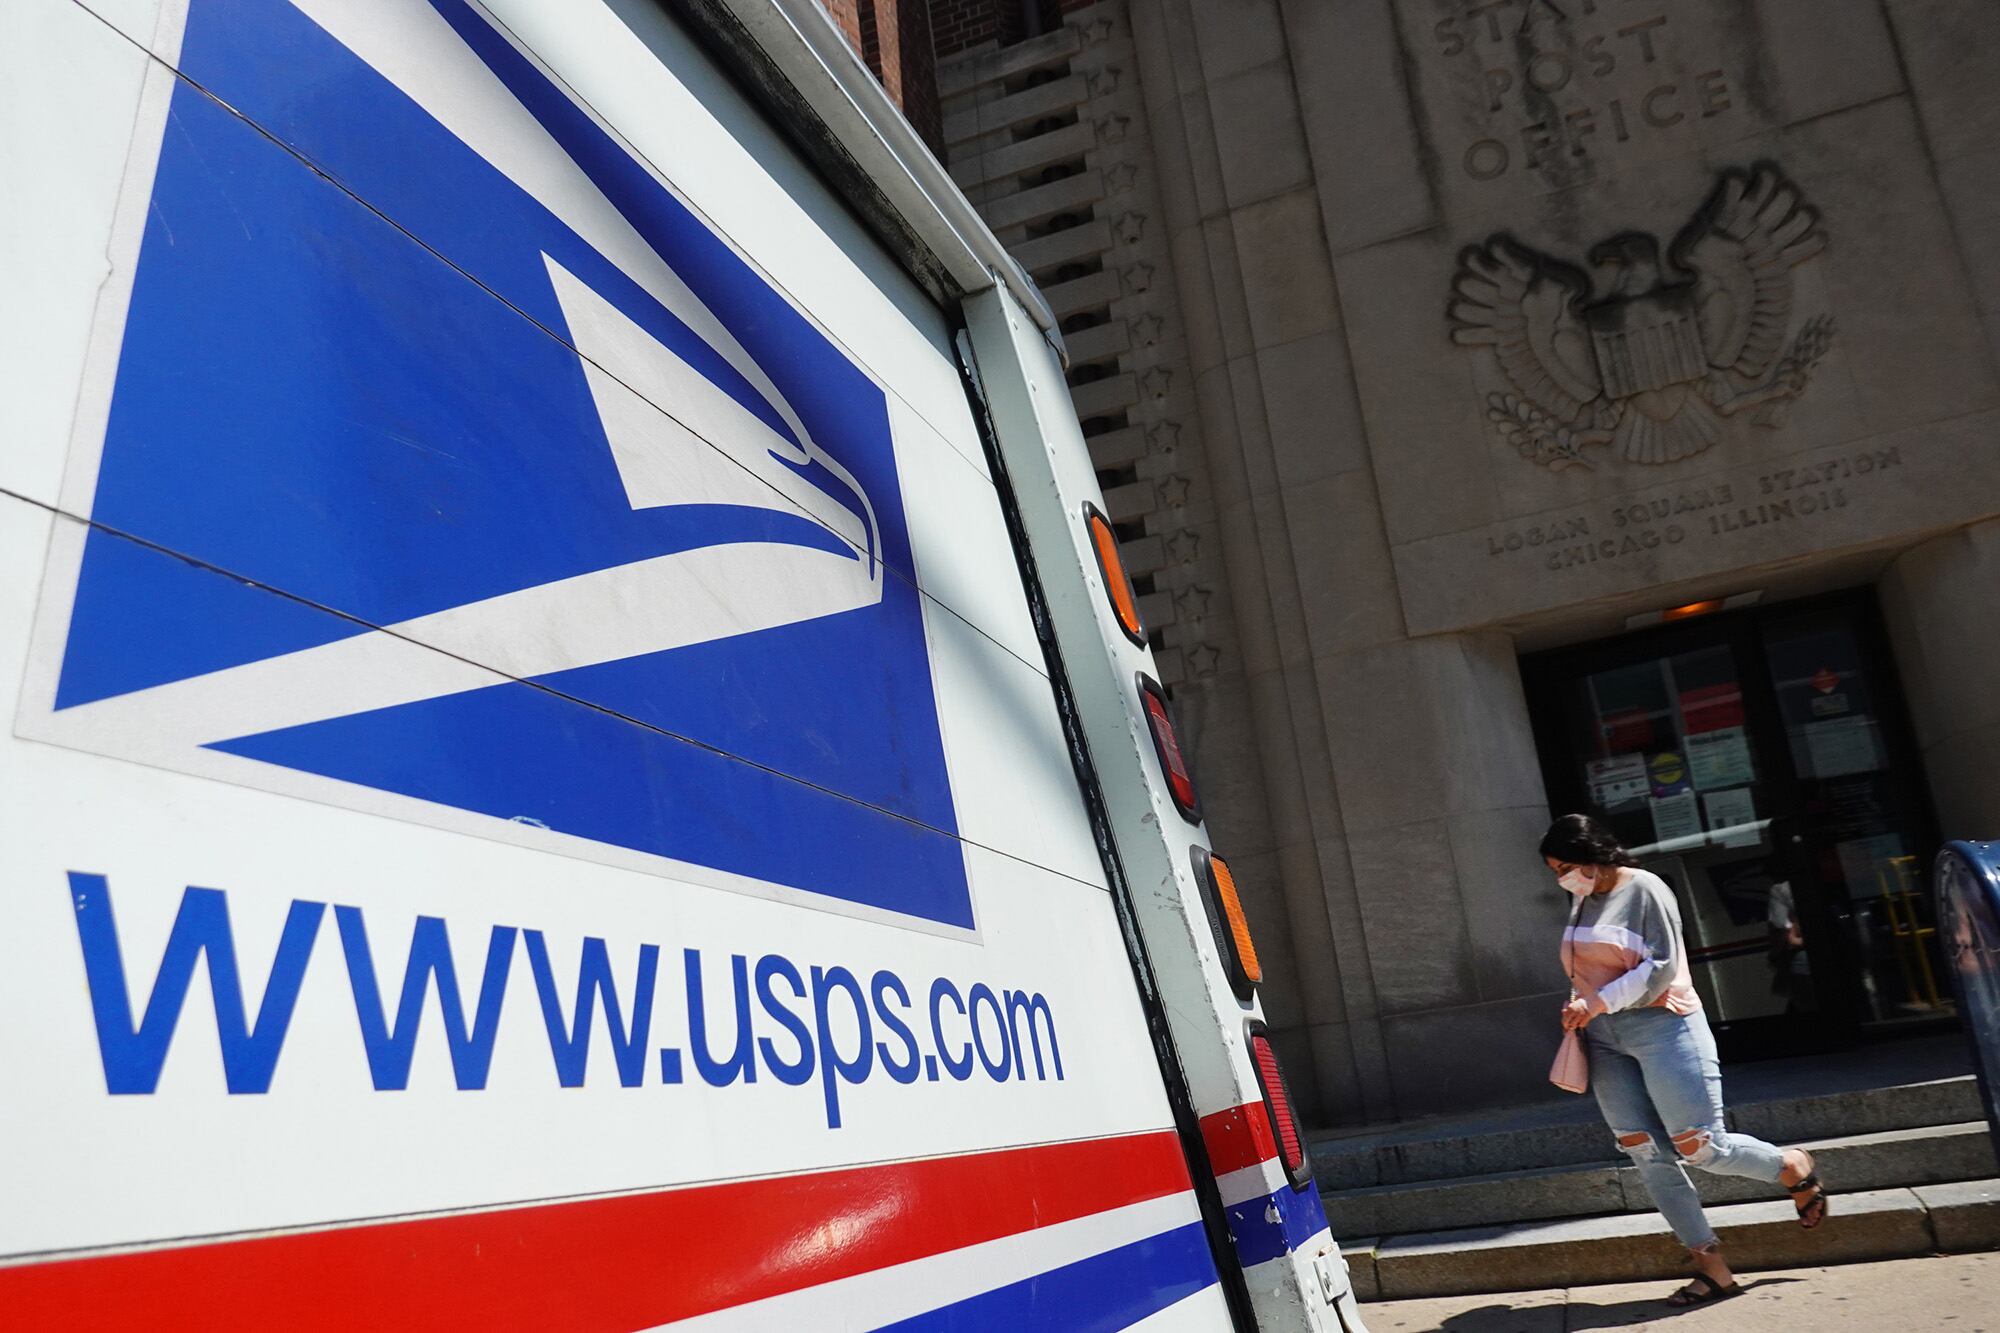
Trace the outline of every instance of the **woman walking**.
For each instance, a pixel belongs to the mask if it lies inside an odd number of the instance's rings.
[[[1635,1163],[1654,1203],[1691,1255],[1698,1275],[1669,1298],[1668,1304],[1686,1307],[1740,1294],[1685,1167],[1779,1183],[1792,1196],[1802,1227],[1815,1229],[1827,1216],[1828,1202],[1810,1154],[1725,1130],[1717,1049],[1689,975],[1676,896],[1664,880],[1638,867],[1610,830],[1585,815],[1565,815],[1551,826],[1538,849],[1564,889],[1576,899],[1560,953],[1574,990],[1561,1015],[1565,1030],[1581,1029],[1588,1054],[1590,1084],[1619,1146]]]

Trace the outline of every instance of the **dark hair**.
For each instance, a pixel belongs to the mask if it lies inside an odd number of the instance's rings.
[[[1555,819],[1541,841],[1539,851],[1543,857],[1579,865],[1604,865],[1633,867],[1638,864],[1622,845],[1616,834],[1603,824],[1585,814],[1568,814]]]

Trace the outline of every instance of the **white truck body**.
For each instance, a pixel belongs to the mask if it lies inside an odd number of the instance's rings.
[[[681,13],[629,0],[15,0],[0,17],[8,115],[0,129],[0,292],[10,313],[0,375],[0,981],[0,1322],[12,1327],[1213,1328],[1360,1328],[1315,1192],[1281,1167],[1244,1039],[1259,1010],[1229,994],[1185,864],[1198,824],[1169,825],[1130,679],[1150,655],[1108,631],[1085,540],[1061,521],[1097,494],[1036,295],[935,170],[910,167],[902,125],[814,9],[770,0],[715,6],[736,46],[790,81],[797,107],[752,98]],[[916,243],[896,256],[795,147],[799,119],[869,176]]]

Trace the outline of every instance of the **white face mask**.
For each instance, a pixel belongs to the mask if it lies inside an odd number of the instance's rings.
[[[1567,892],[1578,897],[1586,896],[1593,892],[1595,887],[1595,873],[1590,867],[1576,867],[1559,877],[1558,883]]]

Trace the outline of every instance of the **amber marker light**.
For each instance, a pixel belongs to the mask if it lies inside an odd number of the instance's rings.
[[[1145,630],[1136,602],[1136,597],[1118,549],[1117,539],[1109,521],[1092,503],[1084,502],[1083,512],[1101,579],[1112,608],[1114,619],[1122,632],[1136,647],[1145,645]]]
[[[1723,609],[1723,600],[1715,599],[1691,603],[1665,610],[1661,614],[1661,621],[1666,622],[1673,622],[1711,614]]]
[[[1234,993],[1240,1001],[1248,1001],[1261,980],[1261,966],[1232,875],[1225,860],[1196,845],[1189,852],[1206,913]]]
[[[1281,1162],[1294,1188],[1303,1188],[1311,1182],[1311,1167],[1303,1137],[1276,1054],[1262,1025],[1252,1023],[1248,1044]]]
[[[1199,823],[1201,817],[1198,799],[1193,779],[1178,741],[1161,686],[1143,673],[1137,673],[1136,683],[1157,757],[1166,780],[1171,798],[1180,815],[1190,823]]]

